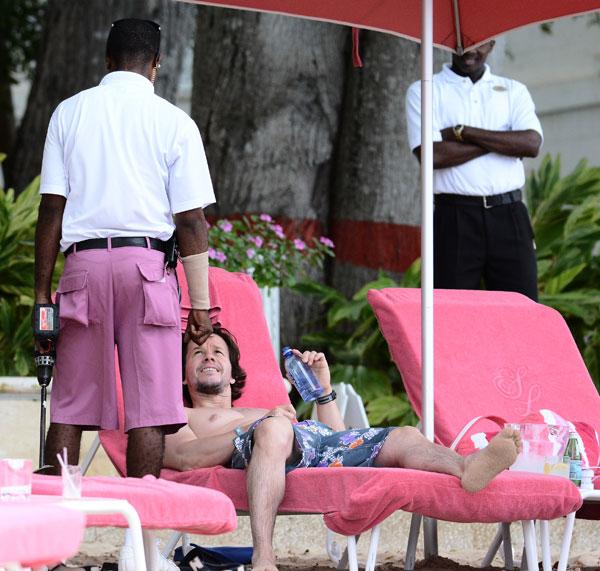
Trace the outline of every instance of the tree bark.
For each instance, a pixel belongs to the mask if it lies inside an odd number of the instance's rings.
[[[420,77],[419,44],[379,32],[361,31],[360,45],[365,67],[349,73],[332,190],[331,227],[334,240],[338,246],[336,262],[333,267],[332,284],[348,295],[353,294],[369,280],[374,279],[381,268],[398,277],[419,254],[419,232],[421,209],[419,166],[407,144],[404,100],[407,87]],[[444,56],[436,50],[436,60]]]
[[[9,153],[12,146],[15,134],[15,128],[14,111],[12,101],[10,83],[9,78],[0,78],[0,153]]]
[[[5,169],[7,180],[19,192],[40,172],[43,148],[48,122],[53,111],[60,102],[82,90],[96,85],[105,74],[105,44],[111,22],[121,18],[132,16],[157,20],[162,26],[162,50],[165,56],[156,85],[157,93],[169,99],[174,98],[179,80],[184,49],[192,40],[196,7],[169,0],[108,0],[49,0],[41,52],[38,58],[35,76],[29,96],[27,110],[19,128],[16,140]]]
[[[286,17],[204,7],[199,12],[195,47],[192,115],[198,123],[203,136],[218,201],[215,213],[222,216],[245,212],[266,212],[273,216],[325,225],[329,215],[329,190],[344,82],[345,59],[348,54],[349,28]],[[282,341],[296,340],[304,332],[306,320],[317,312],[313,302],[284,292],[282,304],[286,309],[282,325]],[[313,277],[322,278],[320,271]]]

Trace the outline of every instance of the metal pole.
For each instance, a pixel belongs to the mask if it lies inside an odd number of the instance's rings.
[[[422,194],[421,253],[422,336],[421,343],[422,365],[422,433],[432,442],[434,438],[434,372],[433,335],[434,331],[433,296],[433,174],[432,105],[433,45],[433,0],[422,0],[421,70],[422,74],[421,87],[421,172]],[[424,518],[424,544],[426,556],[437,555],[437,528],[435,520]]]
[[[46,425],[46,414],[47,392],[47,387],[42,384],[41,389],[40,416],[40,436],[39,459],[39,466],[40,470],[44,465],[45,449]]]
[[[433,317],[433,152],[432,129],[432,92],[433,58],[433,0],[422,0],[422,18],[421,65],[422,69],[421,92],[421,172],[422,194],[421,255],[422,269],[421,286],[422,302],[422,432],[430,441],[434,440],[434,408]]]

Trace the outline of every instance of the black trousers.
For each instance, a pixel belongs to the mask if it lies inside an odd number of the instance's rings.
[[[459,204],[436,201],[434,213],[434,287],[445,289],[481,289],[482,282],[487,290],[520,292],[537,302],[537,269],[533,231],[526,207],[522,201],[486,208],[481,204]]]

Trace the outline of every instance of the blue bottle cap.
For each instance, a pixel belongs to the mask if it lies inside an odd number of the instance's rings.
[[[286,358],[291,355],[293,354],[293,353],[292,349],[288,346],[286,346],[282,348],[282,354],[284,358]]]

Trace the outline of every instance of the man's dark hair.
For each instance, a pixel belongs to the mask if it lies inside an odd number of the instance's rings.
[[[106,57],[112,59],[119,68],[123,67],[127,64],[132,65],[142,65],[150,62],[160,54],[160,26],[153,21],[133,18],[114,21],[109,33],[106,46]]]
[[[242,396],[242,392],[244,388],[247,376],[246,372],[240,365],[240,351],[236,340],[232,333],[219,325],[213,327],[213,334],[217,335],[223,339],[228,347],[231,366],[231,372],[232,378],[236,381],[231,386],[231,400],[233,402]],[[183,377],[185,380],[187,351],[189,343],[182,343],[182,363]],[[191,407],[192,403],[188,387],[186,383],[183,387],[183,399],[186,406]]]

